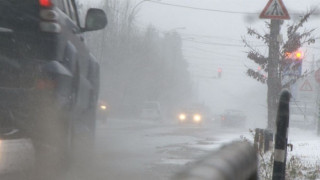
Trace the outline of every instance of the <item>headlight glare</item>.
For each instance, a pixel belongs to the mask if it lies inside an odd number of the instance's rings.
[[[186,115],[184,114],[180,114],[179,116],[179,120],[183,121],[186,120]]]
[[[195,122],[200,122],[202,118],[201,115],[197,114],[195,114],[193,118]]]

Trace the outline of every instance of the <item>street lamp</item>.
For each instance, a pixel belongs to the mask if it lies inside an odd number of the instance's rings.
[[[141,1],[134,6],[130,14],[129,13],[128,22],[128,34],[132,33],[131,32],[131,27],[133,20],[136,8],[138,7],[145,2],[149,1],[151,0],[143,0]]]
[[[149,1],[151,0],[143,0],[139,2],[133,7],[128,19],[129,21],[129,23],[131,23],[133,19],[133,16],[135,12],[136,8],[137,8],[142,4],[145,2]]]
[[[150,1],[152,0],[143,0],[139,2],[133,7],[129,17],[129,22],[132,22],[133,16],[135,12],[136,9],[142,4],[146,2]],[[160,1],[162,0],[158,0],[156,1]]]
[[[151,1],[149,0],[143,0],[141,1],[134,6],[132,10],[132,13],[134,13],[135,9],[143,3],[147,1]]]

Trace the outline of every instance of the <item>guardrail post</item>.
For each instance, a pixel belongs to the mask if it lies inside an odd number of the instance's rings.
[[[230,144],[225,145],[218,150],[209,154],[201,159],[192,163],[183,170],[174,176],[171,180],[258,180],[258,176],[257,169],[258,171],[257,162],[257,157],[256,152],[254,148],[250,143],[246,142],[234,142]]]
[[[281,93],[278,111],[276,123],[277,127],[276,130],[275,139],[274,156],[273,173],[272,180],[285,180],[286,159],[287,153],[288,128],[289,124],[289,104],[290,98],[291,96],[289,92],[285,90]]]
[[[320,136],[320,99],[317,104],[318,104],[318,113],[317,126],[317,135]]]
[[[256,151],[257,153],[260,149],[259,148],[259,143],[258,145],[259,139],[259,135],[260,137],[259,132],[259,128],[257,128],[255,129],[254,144],[254,148]]]
[[[257,128],[255,129],[254,144],[255,149],[257,152],[261,152],[265,153],[270,150],[270,147],[273,142],[273,135],[272,131],[271,131],[267,129],[261,129]]]
[[[265,153],[270,150],[271,147],[269,146],[273,144],[273,134],[271,130],[264,130],[264,153]]]

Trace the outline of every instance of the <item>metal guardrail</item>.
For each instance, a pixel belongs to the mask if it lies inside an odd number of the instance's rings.
[[[227,145],[225,145],[218,150],[204,157],[200,160],[193,163],[185,169],[172,178],[172,180],[258,180],[257,171],[257,157],[256,152],[254,148],[250,143],[237,141]]]

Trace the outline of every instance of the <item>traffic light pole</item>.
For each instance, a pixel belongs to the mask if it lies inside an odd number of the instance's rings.
[[[279,67],[280,47],[278,38],[280,33],[280,30],[281,20],[279,20],[271,19],[270,28],[269,52],[269,56],[267,68],[268,70],[268,78],[267,82],[268,88],[267,98],[268,110],[268,129],[274,131],[275,129],[276,110],[277,108],[277,100],[281,90],[281,83],[280,76],[278,72]]]

